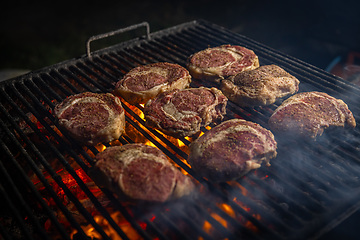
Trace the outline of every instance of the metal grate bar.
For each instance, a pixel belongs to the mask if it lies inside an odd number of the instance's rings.
[[[84,192],[90,199],[95,206],[103,215],[108,221],[111,225],[119,234],[123,239],[126,239],[126,235],[123,232],[118,226],[107,212],[101,205],[97,200],[96,198],[89,190],[84,184],[83,182],[73,170],[73,169],[59,153],[57,158],[61,159],[64,165],[67,170],[74,178]],[[76,153],[72,153],[74,159],[76,159],[78,164],[87,172],[88,168],[86,164],[83,164],[82,160],[78,158],[78,157]],[[93,164],[94,163],[93,159],[92,159],[88,156],[87,159],[90,159],[91,164]],[[46,122],[42,124],[46,126]],[[36,111],[32,110],[33,114],[34,113]],[[87,155],[86,153],[83,153],[83,155]],[[61,142],[61,139],[59,139],[59,142]]]
[[[5,146],[5,143],[1,140],[0,142],[2,147],[7,154],[7,155],[11,156],[12,161],[18,172],[21,173],[20,175],[24,180],[32,191],[32,192],[37,199],[41,205],[43,209],[45,209],[48,215],[52,221],[56,226],[56,227],[60,229],[60,234],[64,235],[64,238],[67,238],[61,225],[57,222],[56,218],[46,204],[41,196],[38,192],[34,187],[32,182],[27,178],[26,179],[26,174],[18,164],[15,159],[10,152]],[[49,191],[52,196],[56,196],[55,192],[53,192],[50,186],[43,175],[39,171],[39,170],[29,156],[22,147],[20,143],[15,140],[14,139],[12,143],[17,145],[17,149],[22,152],[22,155],[27,159],[29,164],[33,167],[33,169],[37,175],[44,185]],[[16,199],[22,200],[22,206],[25,207],[27,213],[32,212],[26,207],[25,200],[21,198],[19,192]],[[15,139],[12,133],[11,133],[4,127],[4,123],[0,119],[1,128],[6,131],[8,136]],[[75,227],[79,227],[76,221],[72,218],[71,214],[68,214],[65,210],[64,214],[68,217],[70,221],[73,221]],[[43,229],[39,225],[38,221],[34,219],[33,214],[28,214],[34,224],[36,224],[38,229]],[[13,182],[11,182],[11,187],[15,192],[17,188]],[[7,172],[3,173],[3,176],[8,176],[9,181],[11,181],[11,177],[7,175]],[[63,210],[66,208],[62,208],[62,203],[58,206]],[[2,170],[3,169],[3,165],[0,161],[1,165]],[[32,145],[29,141],[26,143]],[[3,111],[2,105],[0,110]],[[42,237],[47,238],[46,235]],[[57,197],[54,198],[56,201]],[[43,236],[45,234],[42,232]],[[21,130],[20,133],[21,135]]]
[[[25,142],[31,147],[33,152],[38,155],[37,158],[42,164],[46,169],[50,175],[55,181],[64,191],[69,198],[76,205],[79,210],[94,226],[98,231],[102,232],[103,237],[107,238],[107,236],[95,222],[89,213],[84,209],[82,205],[72,193],[66,186],[63,182],[60,176],[54,172],[52,168],[47,164],[45,157],[41,155],[39,150],[25,137],[27,136],[22,136]],[[33,170],[52,196],[55,202],[56,202],[63,212],[72,223],[77,230],[82,233],[84,237],[86,236],[82,231],[76,220],[72,216],[68,210],[64,207],[62,203],[58,198],[56,194],[52,189],[51,185],[47,181],[44,175],[40,171],[36,165],[31,159],[27,152],[23,152],[24,155],[28,161],[31,166]],[[64,161],[66,165],[65,166],[68,170],[73,171],[73,169]],[[31,122],[27,121],[28,126],[34,125]],[[78,178],[75,172],[71,177]],[[22,151],[23,151],[22,145],[17,147]],[[35,132],[38,129],[34,126],[32,127]],[[20,129],[17,133],[23,134]],[[38,135],[41,136],[41,132],[38,132]],[[14,125],[15,128],[19,128],[15,124]],[[23,119],[26,119],[25,115]],[[51,146],[50,142],[48,146]],[[25,172],[23,176],[26,176]],[[79,182],[82,180],[78,180]]]

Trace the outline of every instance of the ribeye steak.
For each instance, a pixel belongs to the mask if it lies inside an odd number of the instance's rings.
[[[206,178],[211,181],[217,182],[233,180],[241,177],[253,169],[259,168],[264,160],[268,166],[271,158],[276,157],[276,153],[277,144],[272,133],[268,130],[256,123],[240,119],[231,119],[224,122],[213,128],[191,143],[188,161],[194,171],[201,176]]]
[[[190,136],[200,131],[200,127],[207,126],[211,123],[221,121],[226,111],[227,98],[223,95],[221,91],[215,88],[209,88],[202,87],[198,88],[189,88],[181,90],[176,90],[165,92],[150,100],[145,104],[144,111],[147,126],[158,129],[171,136],[179,137]]]
[[[314,139],[322,134],[325,129],[331,127],[355,127],[356,123],[352,113],[344,102],[329,95],[323,92],[318,92],[315,91],[311,92],[304,92],[296,94],[284,101],[273,113],[269,120],[269,128],[275,133],[288,135],[293,138],[296,136]]]
[[[114,94],[122,97],[131,104],[145,104],[150,99],[162,92],[169,91],[175,89],[183,89],[189,86],[191,81],[191,77],[187,69],[177,64],[162,62],[139,66],[130,70],[121,80],[116,83]]]
[[[197,79],[206,80],[218,83],[223,79],[236,74],[243,71],[253,69],[259,67],[259,61],[257,55],[253,51],[241,46],[227,44],[216,47],[206,49],[193,54],[188,59],[187,68],[192,76],[192,77]]]
[[[252,70],[242,72],[228,78],[221,82],[221,90],[228,99],[234,102],[238,105],[244,107],[261,106],[273,104],[278,99],[296,93],[299,89],[299,80],[278,66],[274,65],[265,65]]]
[[[97,93],[86,92],[74,95],[68,97],[54,108],[54,114],[57,118],[61,128],[66,130],[70,135],[83,144],[91,145],[95,145],[101,142],[107,142],[118,139],[121,136],[125,129],[125,113],[119,98],[109,93]]]
[[[195,186],[190,177],[183,174],[171,164],[164,153],[157,148],[143,144],[134,143],[120,146],[113,146],[106,148],[103,152],[96,154],[96,164],[88,173],[98,185],[105,187],[113,191],[124,201],[131,200],[154,202],[161,202],[182,197],[191,193]]]

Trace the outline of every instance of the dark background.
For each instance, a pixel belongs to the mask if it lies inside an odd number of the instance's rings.
[[[283,0],[271,1],[252,0],[226,1],[219,0],[169,1],[162,0],[150,1],[99,1],[95,3],[88,1],[65,1],[11,1],[2,4],[0,18],[1,24],[0,51],[0,73],[5,72],[10,74],[0,75],[0,80],[22,72],[22,70],[36,70],[66,60],[85,55],[85,43],[89,37],[146,21],[150,24],[150,30],[153,32],[197,19],[204,19],[246,36],[280,51],[309,63],[327,71],[329,66],[335,59],[346,60],[349,53],[360,52],[360,1],[325,1],[319,0],[287,1]],[[360,214],[357,213],[321,239],[358,239],[359,234],[357,229],[360,225]]]
[[[305,61],[323,69],[327,67],[333,59],[339,56],[345,58],[349,52],[360,51],[360,1],[323,1],[319,0],[287,1],[282,0],[272,1],[251,0],[227,1],[218,0],[170,1],[159,0],[151,1],[95,1],[65,1],[9,1],[1,7],[0,70],[9,69],[25,69],[34,70],[85,54],[85,42],[91,36],[121,28],[145,21],[149,22],[151,32],[174,26],[178,24],[197,19],[204,19],[225,27],[233,31],[244,35],[264,44]]]

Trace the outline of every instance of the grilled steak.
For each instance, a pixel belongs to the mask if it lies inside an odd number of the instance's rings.
[[[237,105],[245,107],[269,105],[273,103],[278,99],[297,92],[299,88],[299,80],[278,66],[274,65],[266,65],[255,69],[239,73],[226,79],[221,82],[221,90],[228,99],[236,103]]]
[[[231,119],[224,122],[213,128],[190,144],[190,152],[188,158],[188,162],[196,173],[206,178],[211,181],[218,182],[236,179],[241,177],[251,170],[260,167],[263,160],[268,166],[271,158],[276,157],[276,153],[277,144],[272,133],[258,124],[248,121],[240,119]]]
[[[328,94],[321,92],[303,92],[292,96],[283,102],[275,111],[269,119],[269,128],[275,133],[287,134],[293,137],[297,136],[314,139],[322,134],[325,129],[331,127],[345,127],[343,126],[355,127],[356,123],[353,115],[346,104],[341,100],[328,95]]]
[[[163,202],[172,199],[179,198],[190,193],[195,186],[189,176],[184,175],[170,163],[165,154],[157,148],[143,144],[127,144],[122,146],[113,146],[106,149],[102,152],[96,155],[96,165],[90,170],[89,174],[98,185],[105,187],[111,190],[124,200],[135,200],[155,202]]]
[[[227,98],[223,95],[221,91],[215,88],[207,88],[202,87],[198,88],[189,88],[181,90],[175,90],[163,93],[152,99],[147,102],[144,109],[144,113],[147,126],[158,129],[171,136],[179,137],[190,136],[200,131],[200,127],[209,125],[210,123],[219,121],[223,119],[223,115],[226,114],[226,110]]]
[[[179,65],[165,62],[161,62],[155,63],[137,67],[129,71],[121,80],[116,83],[114,94],[122,97],[131,104],[137,104],[135,103],[143,104],[160,93],[163,92],[175,89],[183,89],[189,86],[191,81],[191,77],[187,69]]]
[[[228,44],[212,48],[209,48],[196,53],[189,57],[187,67],[189,71],[193,78],[212,81],[219,83],[223,79],[236,74],[243,71],[253,69],[259,67],[259,61],[257,55],[253,51],[241,46],[233,45]]]
[[[54,108],[54,114],[57,118],[61,128],[66,130],[73,138],[84,144],[91,145],[95,145],[101,142],[108,142],[119,138],[124,131],[125,125],[125,114],[119,98],[109,93],[103,94],[86,92],[70,96]]]

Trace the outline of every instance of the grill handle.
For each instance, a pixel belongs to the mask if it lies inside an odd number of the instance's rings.
[[[87,40],[86,45],[86,50],[88,58],[92,58],[91,54],[90,45],[91,42],[97,40],[105,38],[119,34],[129,31],[134,30],[141,27],[146,27],[146,36],[149,41],[150,39],[150,27],[148,22],[141,22],[143,23],[136,24],[123,28],[113,31],[97,35],[91,37]]]

